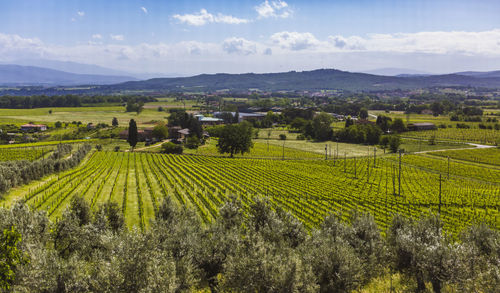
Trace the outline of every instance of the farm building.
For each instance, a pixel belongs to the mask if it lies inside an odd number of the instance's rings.
[[[266,114],[262,113],[241,113],[240,111],[239,115],[238,120],[239,123],[243,121],[254,120],[259,120],[257,121],[263,120],[266,116]],[[216,116],[216,117],[222,114],[224,112],[214,112],[214,116]],[[228,112],[233,116],[237,113],[233,112]]]
[[[144,128],[146,129],[138,130],[138,140],[141,141],[152,140],[153,138],[153,128]],[[128,139],[128,130],[124,130],[119,133],[119,137],[122,139]]]
[[[436,128],[435,124],[431,123],[411,123],[407,125],[408,130],[413,131],[428,130],[432,130],[436,129]]]
[[[199,115],[195,115],[195,116],[202,125],[218,125],[223,123],[223,119],[211,117],[205,117],[204,115],[198,114]]]
[[[42,124],[26,124],[21,126],[21,131],[28,132],[34,132],[43,131],[47,130],[47,126]]]
[[[177,132],[179,135],[178,139],[182,140],[182,141],[186,142],[187,137],[189,136],[190,132],[188,128],[183,129],[177,131]]]

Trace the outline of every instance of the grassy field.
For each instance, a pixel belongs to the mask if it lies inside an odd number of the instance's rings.
[[[122,207],[128,226],[146,229],[163,197],[172,196],[179,206],[193,207],[204,222],[211,222],[217,215],[217,209],[231,194],[239,197],[246,206],[257,196],[265,196],[275,205],[281,206],[292,213],[309,227],[317,226],[324,216],[332,212],[356,210],[373,213],[380,227],[386,227],[392,213],[401,213],[411,217],[420,217],[421,213],[436,212],[439,207],[439,174],[446,174],[446,162],[417,155],[403,157],[401,188],[397,179],[397,157],[391,156],[377,159],[374,166],[373,158],[334,161],[316,160],[299,160],[233,159],[202,156],[168,155],[146,153],[96,152],[76,169],[53,175],[28,185],[14,189],[6,195],[2,205],[9,206],[17,199],[22,199],[35,208],[47,210],[53,219],[59,217],[74,195],[81,195],[95,207],[107,201],[113,201]],[[456,232],[466,225],[478,220],[485,221],[500,229],[498,172],[476,166],[472,169],[468,166],[462,166],[459,172],[454,164],[451,177],[442,181],[442,203],[441,214],[447,229]]]
[[[47,124],[51,127],[57,121],[65,122],[80,121],[84,124],[91,123],[106,123],[110,125],[113,118],[116,117],[121,125],[128,125],[129,119],[135,119],[139,126],[147,126],[152,124],[151,121],[165,120],[168,115],[166,112],[158,112],[156,107],[150,108],[146,108],[138,115],[134,112],[125,112],[124,106],[107,106],[105,107],[79,107],[57,108],[18,109],[0,109],[0,123],[21,125],[28,122],[43,123]],[[52,109],[52,115],[48,112]]]

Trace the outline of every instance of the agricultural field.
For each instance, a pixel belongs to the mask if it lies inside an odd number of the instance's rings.
[[[472,149],[456,151],[447,151],[433,152],[428,154],[443,157],[449,157],[452,159],[472,162],[493,165],[500,166],[500,148],[482,148],[478,149]]]
[[[323,147],[323,153],[298,149],[292,147],[288,147],[287,142],[285,142],[285,147],[283,147],[283,141],[279,141],[280,143],[270,140],[268,146],[267,141],[259,140],[253,140],[253,146],[249,153],[242,154],[235,154],[235,157],[250,158],[289,159],[319,159],[324,158],[324,144]],[[209,156],[229,157],[229,154],[220,154],[217,149],[217,139],[215,138],[209,140],[206,144],[196,149],[192,149],[184,148],[184,154],[191,154]]]
[[[436,130],[416,131],[408,132],[403,133],[403,137],[415,138],[422,139],[429,139],[434,138],[437,140],[444,140],[465,142],[486,144],[491,145],[495,145],[499,143],[500,139],[500,130],[488,129],[471,128],[467,129],[447,128],[439,128]]]
[[[56,148],[53,146],[45,146],[47,147],[15,148],[6,148],[0,149],[0,161],[4,161],[21,160],[33,161],[43,157],[47,154],[53,151]]]
[[[53,126],[56,121],[66,122],[79,121],[84,124],[91,123],[104,123],[111,124],[112,119],[115,117],[119,120],[119,125],[128,125],[129,119],[135,119],[140,126],[151,126],[151,121],[160,120],[164,120],[168,113],[157,111],[158,105],[150,105],[146,102],[145,109],[139,114],[132,112],[125,112],[125,106],[107,106],[85,107],[63,107],[28,109],[0,109],[0,123],[16,124],[19,125],[30,122],[43,123]],[[48,112],[52,109],[52,113]]]
[[[467,166],[463,167],[464,173],[454,170],[448,180],[444,162],[438,164],[434,158],[434,167],[429,167],[428,158],[420,155],[403,156],[400,180],[397,157],[393,156],[375,159],[371,157],[334,160],[300,160],[232,159],[203,156],[110,152],[94,152],[94,154],[78,167],[13,190],[6,195],[1,205],[9,206],[16,200],[23,200],[35,208],[46,210],[52,218],[59,218],[73,196],[81,195],[94,207],[109,201],[118,203],[124,213],[128,227],[146,229],[164,197],[172,197],[178,205],[193,208],[205,223],[211,222],[217,215],[219,207],[232,196],[238,196],[246,207],[257,197],[267,197],[273,206],[279,206],[289,211],[310,228],[317,226],[325,216],[332,212],[341,212],[347,216],[353,210],[372,213],[382,229],[387,226],[393,214],[398,213],[417,218],[423,214],[440,211],[447,230],[457,232],[463,227],[477,221],[483,221],[500,229],[500,191],[499,172],[478,167],[472,173]]]

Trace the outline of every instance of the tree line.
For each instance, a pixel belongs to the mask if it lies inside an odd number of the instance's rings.
[[[498,264],[500,260],[500,232],[482,224],[471,226],[455,237],[446,233],[438,216],[428,215],[416,220],[395,215],[383,236],[372,215],[353,212],[349,217],[336,214],[328,215],[318,227],[308,230],[292,215],[261,198],[257,198],[244,210],[240,201],[234,197],[219,209],[219,217],[211,224],[203,225],[191,209],[180,209],[167,197],[159,207],[149,229],[143,232],[125,229],[122,212],[116,203],[109,202],[93,210],[83,198],[76,196],[58,222],[50,222],[44,211],[31,211],[24,203],[17,203],[9,210],[0,208],[0,254],[3,260],[0,272],[0,288],[7,292],[187,292],[209,290],[213,292],[350,292],[361,289],[375,279],[391,278],[395,272],[402,276],[400,285],[410,291],[422,291],[430,289],[435,292],[450,290],[457,292],[493,292],[500,287]]]
[[[31,96],[0,96],[0,108],[19,109],[46,108],[44,107],[80,107],[85,105],[100,104],[104,104],[108,103],[113,104],[118,104],[127,103],[129,100],[137,103],[141,102],[143,103],[156,101],[156,99],[148,96],[132,96],[100,95],[93,96],[77,95],[60,95],[56,96],[36,95]]]

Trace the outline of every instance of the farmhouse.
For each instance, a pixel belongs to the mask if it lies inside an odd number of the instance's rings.
[[[146,129],[136,131],[138,132],[138,140],[141,141],[152,140],[153,136],[153,128],[144,128]],[[122,139],[128,139],[128,130],[124,130],[119,133],[119,137]]]
[[[28,132],[34,132],[43,131],[47,130],[47,126],[42,124],[26,124],[21,126],[21,131]]]
[[[412,131],[429,130],[435,130],[436,128],[435,124],[431,123],[411,123],[407,125],[408,130]]]
[[[184,129],[178,130],[177,132],[179,135],[179,139],[185,142],[186,142],[188,135],[189,137],[190,132],[188,128],[186,128]]]

